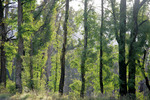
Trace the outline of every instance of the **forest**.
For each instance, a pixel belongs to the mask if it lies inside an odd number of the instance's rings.
[[[150,0],[0,0],[0,100],[150,100]]]

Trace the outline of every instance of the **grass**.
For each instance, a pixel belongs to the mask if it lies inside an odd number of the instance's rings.
[[[27,93],[25,92],[21,94],[17,94],[11,95],[8,93],[4,94],[0,94],[0,100],[115,100],[114,98],[110,97],[106,97],[102,95],[100,96],[86,97],[83,99],[76,95],[77,94],[72,93],[68,95],[66,95],[60,96],[59,93],[51,93],[43,92],[31,91]]]
[[[25,93],[12,95],[8,94],[1,94],[0,96],[0,100],[117,100],[114,98],[101,96],[100,98],[100,96],[96,97],[92,96],[94,97],[86,97],[83,99],[78,96],[74,95],[65,95],[61,96],[57,93],[52,93],[54,94],[50,93],[44,93],[46,92],[36,93],[35,91],[33,92]]]
[[[65,95],[65,94],[62,96],[59,95],[59,93],[55,93],[43,91],[39,91],[33,90],[35,91],[30,91],[26,92],[25,90],[22,94],[17,93],[15,94],[7,93],[9,92],[4,93],[0,93],[0,100],[114,100],[118,100],[118,97],[116,96],[114,96],[106,94],[93,94],[91,98],[91,96],[89,97],[87,96],[83,99],[84,98],[80,98],[79,94],[76,94],[72,92],[69,93],[69,95]],[[141,98],[137,96],[137,100],[146,100],[150,100],[150,99],[145,98],[145,99],[143,97]],[[125,96],[127,97],[124,97],[120,100],[132,100],[128,98],[130,97],[129,96]]]

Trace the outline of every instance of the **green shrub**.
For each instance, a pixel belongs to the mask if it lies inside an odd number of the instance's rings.
[[[10,94],[15,94],[16,93],[16,89],[15,82],[8,80],[9,85],[8,83],[6,88],[7,90]]]

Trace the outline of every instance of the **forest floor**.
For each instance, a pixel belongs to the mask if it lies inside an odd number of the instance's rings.
[[[57,93],[54,94],[50,93],[40,92],[42,93],[32,92],[27,92],[29,93],[16,94],[12,95],[8,93],[0,94],[0,100],[118,100],[113,97],[103,97],[105,96],[99,97],[86,97],[83,99],[76,95],[76,96],[72,94],[73,95],[65,95],[61,96]]]
[[[25,91],[21,94],[17,93],[13,92],[15,93],[3,92],[4,93],[0,92],[0,100],[119,100],[118,96],[104,95],[106,94],[102,95],[101,94],[99,95],[92,95],[92,97],[90,96],[91,97],[86,96],[84,99],[80,98],[79,93],[78,95],[74,93],[70,92],[72,93],[69,93],[69,95],[66,95],[60,96],[59,93],[55,93],[42,91]],[[139,97],[142,95],[138,95],[140,96],[137,96],[136,100],[146,100],[150,100],[150,98],[148,99],[148,97]],[[126,96],[127,97],[125,97],[120,100],[130,100],[132,99],[128,99],[130,98]]]

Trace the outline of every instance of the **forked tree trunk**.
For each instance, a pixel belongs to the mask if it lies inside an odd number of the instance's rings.
[[[133,23],[132,30],[130,38],[131,44],[130,42],[129,53],[129,78],[128,82],[129,94],[135,94],[135,76],[136,66],[135,63],[136,65],[135,60],[135,53],[136,55],[135,49],[135,45],[134,47],[136,36],[138,33],[138,22],[137,24],[138,10],[139,0],[135,0],[133,10]]]
[[[62,51],[60,62],[61,62],[61,74],[59,86],[59,92],[62,96],[63,94],[63,90],[65,78],[65,57],[66,51],[67,39],[67,35],[68,31],[67,28],[68,24],[69,12],[69,0],[66,0],[66,6],[65,19],[63,28],[64,32],[64,37]]]
[[[130,38],[129,53],[129,75],[128,82],[129,94],[131,94],[132,98],[132,99],[136,99],[136,94],[135,96],[136,91],[135,86],[135,81],[136,65],[136,57],[135,59],[136,55],[136,48],[135,46],[136,40],[138,33],[138,26],[139,28],[138,23],[138,15],[140,8],[149,0],[145,0],[141,1],[141,2],[140,4],[140,0],[134,0],[133,13],[133,18],[132,22],[133,20],[132,25],[133,25],[132,28]]]
[[[120,7],[120,28],[119,26],[120,34],[118,35],[117,21],[115,9],[115,0],[111,0],[111,5],[113,13],[111,14],[113,14],[114,24],[115,33],[116,39],[118,43],[119,53],[119,89],[120,87],[119,93],[121,96],[125,96],[127,93],[127,86],[126,71],[126,66],[127,66],[125,62],[125,45],[126,29],[126,0],[121,0]]]

